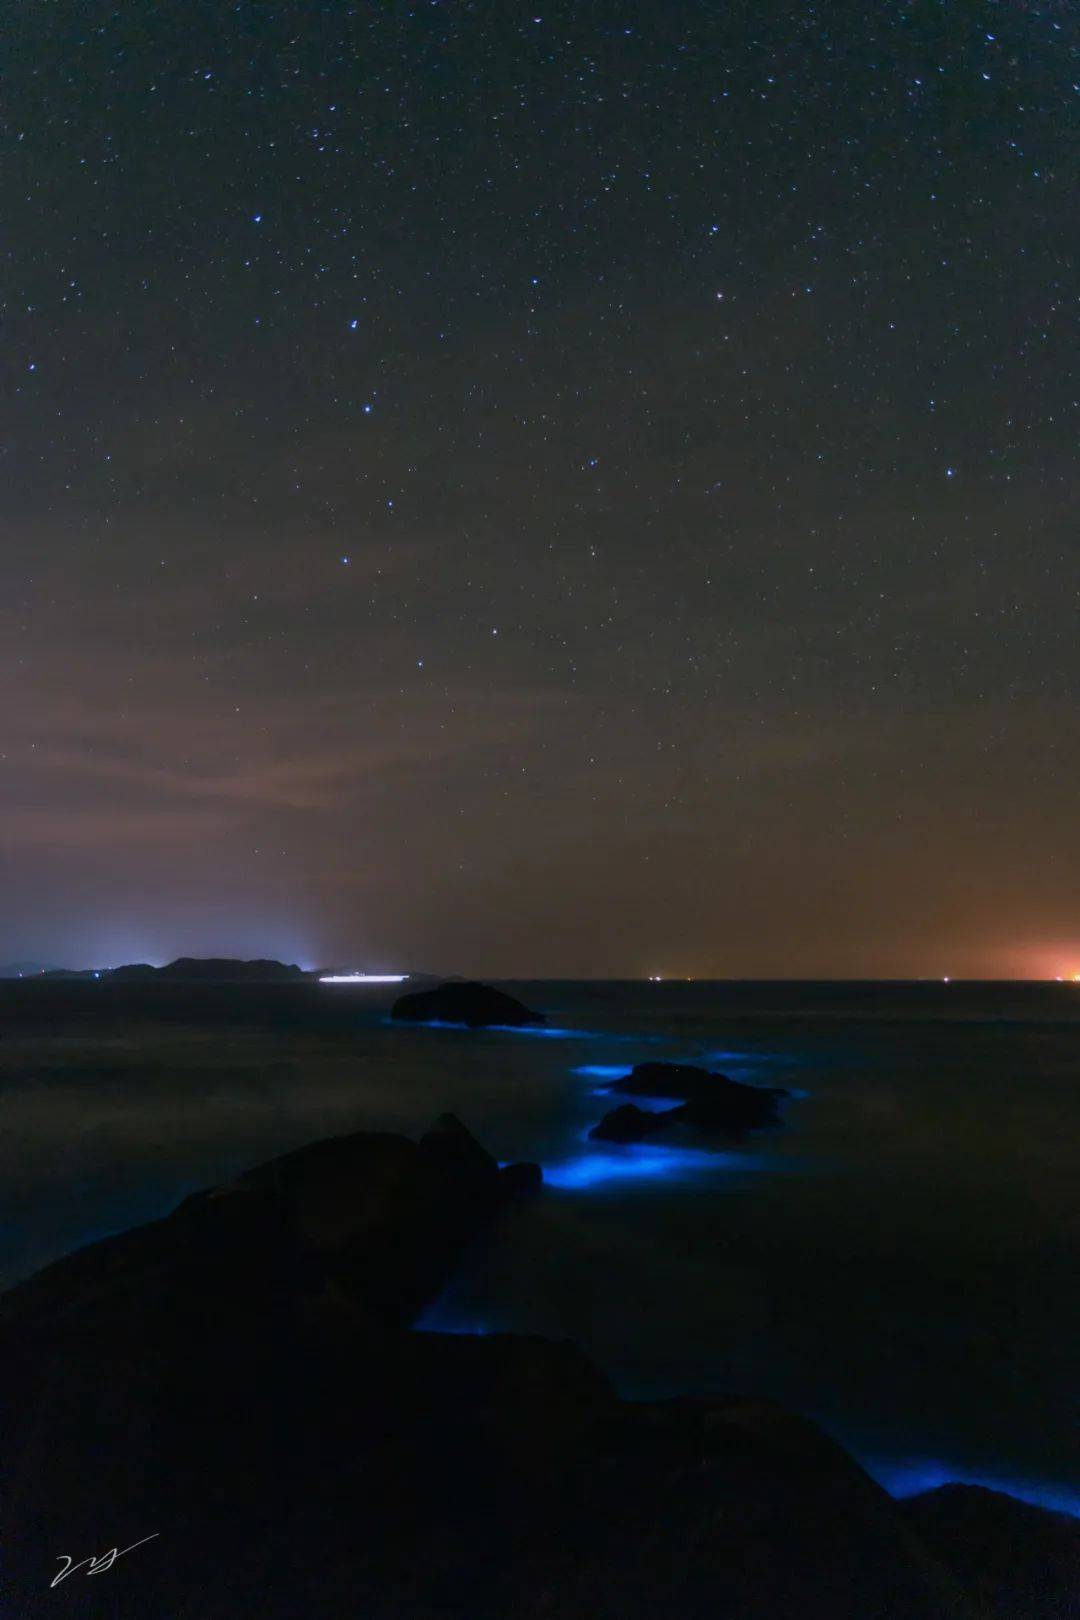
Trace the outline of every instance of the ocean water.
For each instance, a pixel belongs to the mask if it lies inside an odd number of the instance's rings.
[[[317,1136],[369,1126],[418,1132],[445,1108],[456,1112],[499,1159],[536,1158],[545,1166],[546,1195],[509,1211],[474,1252],[422,1325],[452,1332],[526,1331],[576,1340],[628,1395],[743,1392],[773,1398],[816,1419],[897,1494],[955,1478],[982,1482],[1043,1504],[1080,1512],[1077,1393],[1080,1364],[1080,985],[583,983],[508,985],[550,1016],[544,1032],[388,1026],[386,992],[327,985],[356,1012],[347,1028],[143,1025],[7,1038],[0,1049],[5,1128],[0,1139],[0,1280],[10,1281],[81,1242],[166,1211],[185,1193]],[[586,1132],[614,1102],[602,1088],[644,1059],[705,1063],[743,1081],[791,1088],[782,1126],[721,1147],[674,1138],[630,1148],[589,1143]]]

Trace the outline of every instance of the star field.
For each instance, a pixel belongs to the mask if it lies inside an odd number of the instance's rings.
[[[1079,790],[1076,281],[1078,26],[1064,4],[715,5],[245,4],[58,4],[6,7],[0,610],[7,705],[0,745],[5,905],[0,955],[103,963],[196,950],[506,974],[976,974],[1058,972],[1080,949],[1073,839]]]

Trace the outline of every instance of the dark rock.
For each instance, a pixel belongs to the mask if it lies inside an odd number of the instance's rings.
[[[479,1199],[488,1205],[535,1194],[542,1187],[543,1175],[540,1164],[523,1162],[499,1167],[453,1114],[443,1114],[420,1139],[419,1150],[433,1169],[441,1169],[461,1185],[471,1182]]]
[[[543,1024],[545,1016],[530,1010],[515,998],[499,990],[474,982],[447,982],[433,989],[415,992],[402,996],[394,1003],[391,1016],[398,1021],[450,1023],[478,1027],[489,1025],[525,1026]]]
[[[439,1116],[429,1130],[422,1135],[419,1142],[420,1153],[433,1165],[450,1175],[483,1187],[486,1194],[493,1189],[498,1176],[498,1165],[455,1115],[446,1113]]]
[[[612,1083],[609,1090],[630,1095],[660,1097],[685,1100],[726,1077],[696,1066],[658,1062],[647,1062],[634,1066],[630,1074]]]
[[[623,1104],[606,1114],[598,1124],[589,1131],[590,1139],[626,1143],[639,1142],[663,1129],[668,1119],[667,1112],[652,1112],[639,1109],[635,1104]]]
[[[765,1090],[728,1081],[711,1093],[696,1095],[666,1116],[670,1122],[685,1125],[704,1133],[737,1134],[747,1130],[762,1128],[780,1122],[775,1095]]]
[[[500,1170],[500,1177],[504,1190],[508,1196],[516,1199],[534,1196],[542,1189],[543,1173],[540,1164],[529,1162],[521,1162],[507,1165]]]
[[[779,1122],[775,1097],[771,1093],[713,1076],[714,1089],[673,1108],[654,1111],[643,1110],[632,1104],[623,1104],[606,1114],[589,1133],[591,1139],[628,1143],[646,1140],[679,1124],[707,1134],[739,1136],[747,1130],[760,1128]]]
[[[788,1093],[782,1089],[751,1086],[695,1066],[659,1063],[646,1063],[635,1066],[630,1075],[611,1084],[609,1091],[632,1095],[683,1099],[684,1106],[656,1116],[661,1122],[660,1129],[679,1122],[705,1132],[736,1133],[777,1123],[779,1119],[777,1104]]]
[[[446,1116],[417,1144],[403,1136],[368,1131],[314,1143],[259,1166],[226,1185],[190,1195],[169,1217],[93,1244],[58,1261],[0,1297],[0,1333],[13,1321],[26,1329],[76,1312],[173,1313],[183,1299],[194,1310],[209,1296],[228,1297],[231,1309],[329,1293],[396,1328],[408,1323],[445,1283],[460,1250],[507,1198],[497,1165],[453,1116]]]
[[[923,1540],[995,1615],[1026,1620],[1059,1620],[1080,1613],[1080,1522],[1065,1514],[1046,1511],[986,1488],[953,1484],[920,1494],[901,1504],[901,1510]]]

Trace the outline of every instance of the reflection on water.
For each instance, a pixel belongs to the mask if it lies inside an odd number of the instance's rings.
[[[509,1210],[423,1325],[457,1331],[519,1330],[578,1340],[628,1395],[740,1391],[774,1398],[819,1420],[894,1490],[950,1478],[984,1481],[1074,1512],[1079,1495],[1073,1437],[1078,1321],[1075,1144],[1080,1136],[1080,1028],[1073,1008],[1033,987],[591,985],[515,986],[524,1000],[549,1012],[551,1028],[489,1031],[388,1025],[373,992],[356,991],[356,1027],[319,1030],[161,1025],[30,1038],[9,1032],[0,1046],[0,1277],[9,1282],[82,1242],[165,1212],[190,1191],[318,1137],[369,1127],[418,1133],[445,1109],[457,1113],[500,1161],[539,1159],[551,1194]],[[700,1063],[757,1083],[787,1086],[786,1125],[719,1152],[688,1140],[618,1146],[587,1141],[587,1132],[615,1101],[596,1092],[646,1058]]]

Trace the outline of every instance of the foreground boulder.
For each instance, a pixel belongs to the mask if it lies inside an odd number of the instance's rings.
[[[541,1165],[534,1163],[517,1163],[504,1166],[500,1173],[503,1190],[511,1198],[526,1198],[534,1196],[542,1189],[543,1175]]]
[[[546,1016],[531,1010],[511,995],[477,982],[447,982],[433,989],[409,993],[399,998],[393,1005],[391,1016],[396,1021],[450,1023],[478,1027],[496,1025],[517,1027],[543,1024]]]
[[[185,1201],[173,1215],[64,1259],[0,1297],[0,1421],[5,1442],[0,1494],[0,1609],[13,1617],[51,1610],[127,1620],[213,1616],[215,1620],[598,1620],[978,1620],[942,1534],[935,1554],[899,1507],[815,1426],[764,1403],[735,1400],[626,1402],[573,1346],[520,1336],[422,1334],[407,1327],[420,1301],[440,1286],[463,1243],[477,1239],[525,1172],[503,1173],[457,1121],[446,1116],[419,1142],[371,1132],[314,1144]],[[91,1579],[82,1567],[49,1590],[62,1567],[116,1549],[133,1549]]]
[[[678,1123],[706,1132],[737,1133],[779,1123],[778,1101],[789,1094],[783,1089],[751,1086],[696,1066],[660,1063],[645,1063],[635,1066],[631,1073],[607,1088],[612,1092],[644,1097],[682,1099],[682,1107],[646,1117],[659,1123],[648,1127],[646,1133]]]
[[[4,1435],[4,1467],[0,1490],[0,1612],[21,1614],[49,1583],[64,1552],[77,1559],[160,1532],[158,1567],[126,1570],[131,1590],[110,1593],[109,1615],[180,1614],[182,1591],[210,1594],[193,1612],[219,1615],[304,1613],[302,1593],[286,1579],[281,1609],[262,1601],[277,1555],[273,1544],[319,1495],[322,1479],[340,1479],[358,1457],[375,1471],[365,1484],[352,1478],[347,1499],[324,1510],[343,1529],[379,1493],[378,1448],[390,1444],[396,1468],[409,1469],[407,1452],[397,1452],[395,1412],[421,1401],[409,1421],[422,1421],[424,1394],[413,1385],[402,1345],[414,1341],[404,1330],[444,1286],[461,1251],[525,1187],[535,1188],[538,1167],[499,1167],[453,1116],[446,1115],[420,1141],[367,1131],[311,1144],[183,1201],[171,1215],[73,1253],[0,1296],[0,1430]],[[225,1573],[222,1582],[186,1584],[180,1572],[198,1550]],[[325,1550],[315,1525],[312,1559]]]
[[[157,1307],[171,1316],[184,1304],[195,1316],[204,1314],[206,1298],[227,1297],[233,1310],[332,1297],[394,1329],[409,1324],[444,1285],[461,1250],[491,1217],[540,1171],[538,1165],[501,1168],[453,1115],[442,1115],[418,1142],[391,1133],[363,1132],[316,1142],[255,1168],[230,1183],[191,1195],[168,1217],[78,1250],[0,1296],[0,1332],[16,1321],[23,1333],[87,1310],[97,1315],[148,1313]]]
[[[954,1484],[924,1492],[900,1505],[904,1514],[926,1545],[950,1565],[993,1615],[1024,1617],[1064,1617],[1080,1613],[1080,1521],[1062,1513],[1047,1511],[983,1487]]]

